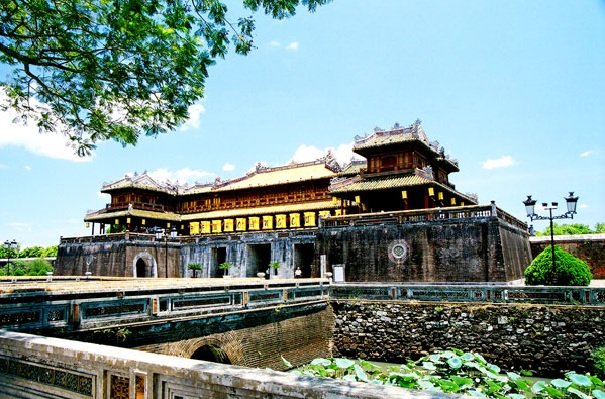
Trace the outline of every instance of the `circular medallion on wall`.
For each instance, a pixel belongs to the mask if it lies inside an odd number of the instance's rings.
[[[388,250],[388,254],[390,261],[398,264],[402,264],[407,260],[409,252],[409,247],[406,241],[401,239],[399,240],[395,240],[389,243]]]

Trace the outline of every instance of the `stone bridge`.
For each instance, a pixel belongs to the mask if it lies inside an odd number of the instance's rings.
[[[495,364],[538,371],[547,376],[564,370],[591,371],[590,352],[605,342],[605,287],[527,287],[518,285],[454,284],[334,284],[324,279],[103,279],[0,280],[0,327],[10,331],[0,331],[0,397],[44,398],[261,398],[340,398],[441,397],[440,393],[412,393],[393,388],[365,387],[291,376],[263,368],[284,369],[283,357],[295,365],[305,363],[315,357],[342,356],[401,362],[440,349],[455,347],[484,354]]]

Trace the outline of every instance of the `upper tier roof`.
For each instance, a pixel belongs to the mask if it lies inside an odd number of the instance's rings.
[[[340,168],[330,153],[327,156],[316,161],[304,163],[292,163],[286,166],[274,167],[266,167],[258,164],[255,170],[241,177],[225,181],[221,181],[219,177],[213,183],[197,184],[192,186],[175,184],[168,182],[162,184],[157,182],[145,172],[141,175],[127,176],[114,182],[104,184],[100,192],[109,193],[117,190],[130,189],[140,189],[165,193],[171,195],[185,195],[238,190],[252,188],[257,188],[324,179],[329,179],[336,176]]]

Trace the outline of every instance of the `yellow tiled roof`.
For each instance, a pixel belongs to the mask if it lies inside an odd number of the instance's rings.
[[[328,190],[332,193],[344,193],[381,190],[411,186],[415,186],[429,184],[436,184],[436,182],[417,175],[408,175],[406,176],[398,176],[394,177],[370,179],[358,181],[338,188],[333,190]]]
[[[180,221],[180,215],[172,212],[162,212],[134,209],[131,210],[120,210],[113,212],[104,210],[90,213],[85,216],[84,221],[91,222],[100,221],[118,217],[134,216],[144,218],[165,220],[172,221]]]
[[[221,210],[183,215],[182,217],[182,221],[188,221],[204,219],[217,219],[239,217],[276,214],[295,212],[301,212],[308,211],[333,209],[339,206],[331,201],[319,201],[315,202],[310,202],[295,204],[279,205],[248,208],[240,208],[225,210]]]
[[[326,167],[325,163],[314,163],[312,164],[306,164],[264,169],[259,170],[241,178],[229,181],[222,185],[213,189],[213,191],[226,191],[249,188],[270,186],[314,180],[333,177],[337,174]]]

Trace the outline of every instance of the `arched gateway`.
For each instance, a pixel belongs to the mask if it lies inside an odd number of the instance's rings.
[[[157,271],[157,262],[154,257],[150,254],[146,252],[141,252],[134,257],[132,265],[133,277],[137,278],[150,277],[158,278]]]

